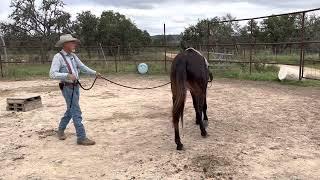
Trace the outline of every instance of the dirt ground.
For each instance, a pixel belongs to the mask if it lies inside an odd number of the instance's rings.
[[[208,89],[208,114],[209,118],[208,137],[202,139],[199,128],[195,124],[195,116],[192,106],[191,98],[189,94],[186,104],[184,127],[182,131],[182,140],[186,150],[179,152],[175,150],[174,136],[171,121],[170,109],[172,104],[171,99],[170,86],[165,87],[152,91],[129,90],[112,85],[99,80],[92,91],[81,91],[81,105],[87,134],[97,142],[96,146],[86,147],[76,145],[76,140],[74,127],[71,123],[66,131],[68,138],[64,141],[57,140],[55,133],[59,119],[63,114],[66,107],[56,81],[42,80],[27,81],[0,81],[0,179],[6,180],[11,179],[320,179],[320,89],[289,86],[283,86],[275,83],[226,80],[218,80],[214,82],[212,87]],[[27,112],[6,112],[6,98],[10,97],[32,95],[41,95],[43,103],[43,108]],[[167,77],[151,76],[123,76],[110,76],[111,79],[124,84],[142,87],[157,85],[168,81]],[[88,86],[91,79],[87,79],[83,81]]]

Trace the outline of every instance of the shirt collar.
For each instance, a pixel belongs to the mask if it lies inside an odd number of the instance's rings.
[[[67,56],[71,56],[73,54],[69,53],[68,53],[62,49],[61,51],[63,54],[63,55]]]

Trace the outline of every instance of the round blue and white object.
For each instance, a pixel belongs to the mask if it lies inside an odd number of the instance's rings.
[[[144,74],[148,72],[148,65],[144,63],[140,63],[138,66],[138,71],[140,74]]]

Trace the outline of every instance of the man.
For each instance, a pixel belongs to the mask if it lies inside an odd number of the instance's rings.
[[[98,77],[102,76],[100,74],[84,65],[80,60],[74,53],[77,45],[80,41],[69,34],[60,36],[60,41],[57,42],[55,46],[63,49],[53,57],[52,64],[50,70],[50,78],[57,79],[61,81],[59,85],[67,105],[67,109],[59,124],[58,131],[57,135],[60,140],[65,140],[66,136],[64,132],[69,122],[72,118],[76,130],[77,138],[77,144],[82,145],[93,145],[96,143],[94,141],[87,138],[86,134],[85,129],[82,123],[82,113],[79,104],[79,86],[77,82],[79,78],[79,70],[84,73],[90,75],[95,75]]]

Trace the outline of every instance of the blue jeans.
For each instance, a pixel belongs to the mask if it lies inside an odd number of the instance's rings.
[[[64,131],[72,118],[75,127],[78,140],[82,140],[86,138],[86,134],[85,129],[82,123],[82,113],[79,104],[79,98],[80,94],[79,90],[79,86],[75,86],[74,89],[74,93],[73,90],[73,88],[68,86],[65,86],[62,91],[62,93],[66,102],[67,108],[66,112],[65,113],[60,122],[59,126],[59,130],[60,130]],[[71,103],[72,93],[73,92],[73,97],[72,101]],[[71,105],[71,110],[70,107],[70,103]]]

